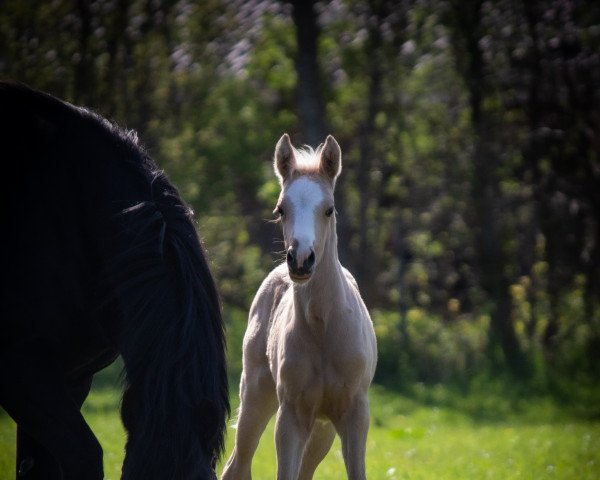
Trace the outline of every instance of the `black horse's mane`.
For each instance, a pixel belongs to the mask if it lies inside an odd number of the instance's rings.
[[[61,144],[69,141],[75,150],[86,154],[88,158],[76,158],[65,168],[78,171],[82,184],[98,178],[108,189],[107,198],[95,197],[86,200],[86,205],[98,205],[98,244],[95,248],[98,257],[99,273],[94,285],[99,294],[93,296],[96,310],[109,308],[120,319],[110,321],[107,333],[124,359],[126,385],[122,403],[122,419],[129,433],[123,478],[208,478],[208,472],[201,470],[197,455],[215,459],[223,453],[225,424],[229,409],[224,352],[224,333],[218,297],[203,248],[196,232],[191,210],[181,198],[177,190],[140,145],[135,132],[123,130],[92,111],[63,102],[51,96],[14,83],[0,83],[0,106],[9,108],[30,131],[41,131],[42,142]]]

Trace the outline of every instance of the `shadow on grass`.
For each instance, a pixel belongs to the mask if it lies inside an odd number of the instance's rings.
[[[442,409],[453,412],[467,420],[478,423],[503,423],[517,420],[521,423],[539,424],[544,423],[562,423],[566,421],[574,421],[583,422],[600,420],[600,385],[593,382],[566,382],[558,388],[535,389],[531,384],[520,384],[506,377],[491,378],[476,378],[468,385],[441,384],[429,385],[417,382],[403,385],[383,381],[378,383],[379,387],[384,389],[391,396],[398,395],[406,400],[403,404],[404,414],[408,414],[417,409],[425,407]]]
[[[113,363],[97,373],[94,377],[92,387],[95,390],[100,390],[109,388],[121,390],[122,386],[122,378],[123,362],[121,357],[119,356]]]
[[[120,356],[113,363],[97,373],[94,377],[91,391],[83,405],[82,411],[89,414],[115,412],[119,410],[123,387],[123,381],[122,377],[123,363]]]

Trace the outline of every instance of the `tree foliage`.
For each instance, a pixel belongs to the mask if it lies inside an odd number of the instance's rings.
[[[6,0],[0,9],[0,74],[92,108],[129,128],[136,128],[154,158],[164,167],[194,209],[219,282],[223,302],[232,319],[231,332],[242,329],[239,312],[247,309],[256,288],[282,249],[278,229],[268,220],[279,190],[270,166],[275,141],[287,130],[297,142],[315,143],[326,133],[333,133],[342,145],[344,168],[337,195],[341,259],[354,272],[375,319],[381,347],[380,376],[438,381],[491,368],[506,368],[518,377],[550,379],[550,372],[597,374],[600,347],[600,7],[594,2],[543,0],[528,2],[476,0],[335,0],[330,2],[143,0],[62,0],[26,2]]]

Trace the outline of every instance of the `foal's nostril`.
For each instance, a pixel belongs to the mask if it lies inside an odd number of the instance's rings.
[[[288,265],[294,266],[295,264],[295,256],[291,248],[289,249],[288,249],[286,258]]]
[[[315,256],[314,251],[311,250],[311,252],[306,261],[305,260],[305,265],[307,268],[311,268],[314,264],[315,260]]]

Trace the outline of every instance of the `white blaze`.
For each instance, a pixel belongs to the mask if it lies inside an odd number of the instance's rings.
[[[316,182],[307,178],[302,177],[292,183],[287,190],[286,195],[290,202],[293,208],[293,224],[290,237],[293,243],[294,240],[298,242],[297,255],[297,262],[300,267],[304,261],[310,254],[311,248],[313,248],[315,240],[315,212],[316,208],[325,198],[320,185]]]

